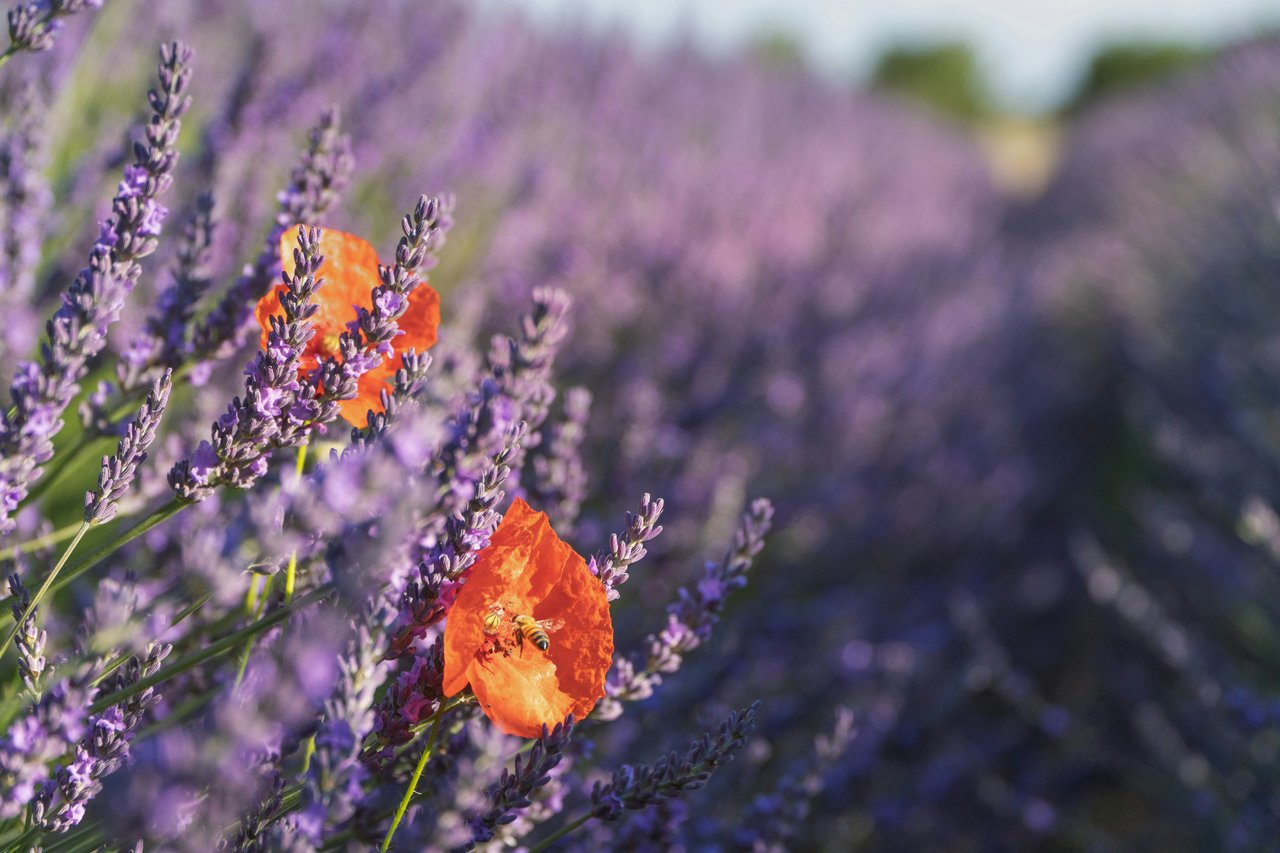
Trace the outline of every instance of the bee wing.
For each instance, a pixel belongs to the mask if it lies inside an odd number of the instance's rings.
[[[556,631],[564,627],[566,620],[559,618],[540,620],[537,623],[542,630],[548,633]]]

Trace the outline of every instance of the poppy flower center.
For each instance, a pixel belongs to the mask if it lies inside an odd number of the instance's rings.
[[[335,359],[339,356],[341,351],[340,344],[340,334],[332,332],[320,334],[316,348],[317,352],[322,356]]]

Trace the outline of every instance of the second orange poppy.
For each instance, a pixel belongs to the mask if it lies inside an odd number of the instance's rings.
[[[301,360],[300,375],[317,369],[322,358],[339,356],[338,339],[357,318],[356,307],[372,310],[373,290],[380,285],[377,251],[366,241],[354,235],[325,227],[320,244],[323,261],[317,274],[324,281],[313,297],[318,309],[311,321],[315,334],[308,343]],[[384,410],[380,393],[401,366],[403,351],[412,348],[421,352],[435,344],[440,320],[440,302],[438,294],[424,280],[409,294],[407,308],[397,323],[402,334],[392,341],[393,352],[374,369],[360,377],[356,397],[338,402],[341,416],[355,427],[366,427],[369,412],[379,413]],[[285,286],[278,285],[257,304],[255,315],[261,329],[261,347],[268,346],[269,317],[284,315],[279,298]],[[292,270],[297,225],[285,229],[281,237],[280,253],[283,269]]]

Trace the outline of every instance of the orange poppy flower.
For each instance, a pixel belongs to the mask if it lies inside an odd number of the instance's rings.
[[[337,357],[339,337],[357,317],[356,306],[372,310],[372,292],[380,283],[376,250],[366,241],[352,234],[325,228],[322,233],[320,248],[323,260],[316,276],[324,281],[313,297],[319,308],[312,319],[314,333],[301,358],[300,375],[314,371],[323,357]],[[401,335],[392,341],[393,353],[388,357],[384,356],[379,366],[359,377],[356,397],[338,402],[341,416],[354,426],[364,428],[367,424],[369,410],[378,413],[385,411],[379,394],[402,364],[402,352],[412,347],[421,353],[436,342],[440,316],[438,295],[424,280],[410,293],[406,312],[397,320]],[[279,297],[286,289],[282,283],[261,299],[254,312],[262,330],[261,347],[267,348],[270,316],[284,316]],[[298,225],[285,230],[281,237],[280,248],[282,267],[292,271]]]
[[[447,617],[444,635],[443,694],[451,697],[470,685],[483,711],[501,731],[523,737],[540,737],[543,724],[554,726],[571,713],[581,720],[604,695],[604,682],[613,656],[613,631],[606,590],[581,557],[554,533],[546,515],[517,498],[470,570]]]

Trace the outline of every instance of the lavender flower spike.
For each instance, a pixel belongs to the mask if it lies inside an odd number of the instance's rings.
[[[366,427],[352,429],[350,446],[343,451],[344,455],[348,452],[354,452],[383,437],[403,406],[409,404],[422,392],[432,360],[430,356],[410,348],[403,353],[400,368],[395,372],[391,390],[383,389],[380,394],[383,412],[370,412]]]
[[[119,500],[129,488],[139,465],[147,458],[147,451],[156,436],[156,431],[169,399],[171,388],[172,370],[166,369],[153,385],[136,418],[127,428],[113,456],[103,458],[97,490],[86,493],[84,519],[86,524],[95,525],[110,521],[116,514]]]
[[[756,499],[744,513],[731,545],[721,560],[706,566],[702,577],[694,589],[680,588],[676,601],[667,607],[667,624],[661,632],[649,635],[646,641],[647,650],[642,659],[618,657],[606,680],[606,696],[597,707],[596,716],[604,720],[616,719],[622,712],[621,701],[637,701],[651,696],[656,686],[661,683],[663,673],[670,674],[679,670],[686,655],[708,639],[723,610],[728,593],[745,585],[747,572],[763,547],[765,537],[772,523],[773,505],[766,499]]]
[[[319,122],[308,134],[308,147],[292,173],[289,186],[278,194],[279,208],[263,249],[256,260],[222,297],[193,333],[193,349],[197,357],[208,358],[217,354],[223,347],[236,343],[242,335],[255,304],[270,288],[277,274],[280,236],[291,226],[316,222],[336,203],[354,168],[350,140],[340,129],[340,113],[332,106],[323,113]]]
[[[534,304],[530,313],[522,317],[519,337],[496,336],[489,355],[488,370],[475,391],[468,395],[467,403],[450,422],[451,435],[436,454],[431,469],[441,484],[440,503],[450,515],[467,503],[513,424],[524,421],[528,436],[504,462],[511,467],[512,490],[517,490],[527,444],[535,447],[541,436],[536,431],[546,417],[548,405],[554,396],[549,377],[557,349],[568,333],[564,319],[571,300],[564,292],[551,288],[539,288],[533,293]]]
[[[87,732],[75,747],[72,761],[58,770],[56,774],[33,799],[31,813],[34,824],[49,832],[63,833],[83,820],[86,806],[102,789],[102,779],[112,774],[126,763],[132,738],[150,709],[160,701],[160,695],[152,688],[147,688],[108,708],[88,720]],[[148,646],[144,658],[132,657],[100,686],[99,695],[111,695],[129,688],[154,674],[172,650],[171,645],[162,643]]]
[[[730,761],[736,751],[744,745],[747,736],[754,728],[761,703],[757,701],[747,709],[729,714],[714,737],[709,732],[693,742],[683,758],[674,752],[650,765],[633,766],[625,764],[615,772],[608,784],[595,783],[592,793],[592,816],[608,821],[619,819],[624,811],[640,809],[705,785],[716,768]]]
[[[14,572],[8,578],[8,586],[12,598],[11,609],[12,615],[19,626],[15,641],[19,657],[18,666],[23,682],[33,696],[38,699],[40,694],[40,681],[46,670],[47,663],[44,653],[47,640],[47,632],[36,625],[36,610],[32,609],[25,620],[22,617],[31,604],[31,593],[24,585],[18,572]]]
[[[709,564],[694,592],[681,588],[677,601],[667,608],[670,619],[683,625],[692,635],[692,644],[683,650],[688,650],[709,639],[712,629],[723,611],[728,593],[747,584],[746,575],[756,557],[764,547],[764,540],[772,524],[774,509],[769,499],[755,499],[744,514],[732,544],[720,562]]]
[[[433,547],[422,554],[417,566],[418,577],[408,582],[400,595],[399,610],[386,657],[392,659],[411,655],[414,641],[444,616],[479,551],[488,546],[489,538],[502,518],[496,507],[505,495],[504,487],[512,471],[510,461],[518,453],[527,427],[522,421],[505,433],[503,444],[478,482],[470,499],[449,515]]]
[[[147,94],[153,113],[145,132],[145,142],[135,143],[135,163],[126,168],[112,205],[112,218],[105,223],[85,269],[81,271],[47,326],[48,341],[42,347],[41,360],[20,363],[11,387],[12,408],[0,422],[0,536],[13,531],[12,515],[40,475],[41,467],[53,457],[52,440],[63,424],[62,414],[78,390],[78,382],[87,373],[89,360],[106,346],[106,331],[118,318],[126,298],[140,274],[139,260],[155,251],[166,210],[156,199],[169,187],[178,155],[175,148],[182,117],[191,102],[184,93],[189,81],[191,50],[176,41],[162,47],[159,71],[160,86]]]
[[[394,354],[393,341],[399,335],[398,320],[408,310],[410,294],[422,283],[418,273],[441,232],[440,219],[444,209],[439,198],[420,196],[413,212],[401,220],[403,235],[397,245],[394,265],[378,265],[380,284],[372,290],[372,309],[356,306],[357,320],[340,335],[338,343],[340,358],[328,357],[321,362],[318,375],[322,393],[317,396],[321,406],[319,418],[324,423],[337,415],[337,401],[356,397],[360,377],[380,365],[382,359]]]
[[[273,449],[297,445],[305,438],[320,413],[315,383],[299,381],[299,363],[306,344],[314,334],[310,320],[319,307],[310,300],[323,281],[316,276],[323,259],[320,253],[321,229],[299,227],[293,275],[283,274],[286,289],[279,298],[285,317],[270,317],[271,330],[266,348],[256,353],[253,361],[246,369],[245,396],[235,398],[225,414],[212,425],[211,440],[201,442],[191,458],[177,463],[169,474],[169,485],[182,500],[198,500],[208,496],[215,486],[226,483],[246,489],[267,471],[267,457]]]
[[[511,823],[518,818],[516,812],[531,806],[531,795],[551,780],[550,772],[561,762],[564,750],[572,736],[574,720],[571,714],[562,724],[557,724],[551,731],[544,724],[541,736],[534,743],[527,756],[516,756],[514,771],[504,768],[499,783],[488,792],[490,807],[483,812],[470,817],[469,824],[473,841],[455,848],[455,853],[473,850],[477,844],[493,840],[498,827]]]
[[[622,535],[611,534],[609,554],[599,553],[594,556],[589,567],[606,588],[608,600],[612,601],[620,597],[615,588],[630,579],[626,569],[641,560],[647,553],[644,543],[656,538],[664,529],[657,523],[664,508],[664,501],[660,498],[655,500],[647,492],[643,497],[639,513],[626,513],[626,529]]]
[[[158,295],[155,312],[147,319],[145,328],[131,344],[116,369],[120,390],[128,392],[141,387],[152,377],[157,366],[176,368],[190,351],[189,328],[198,303],[212,284],[209,267],[216,222],[214,216],[215,198],[211,192],[204,192],[198,196],[184,228],[171,274],[171,283]]]
[[[42,246],[44,217],[51,203],[51,194],[44,173],[49,148],[44,127],[48,107],[38,85],[29,79],[19,87],[4,107],[11,123],[8,132],[0,136],[0,308],[10,320],[4,341],[0,343],[0,358],[7,360],[24,357],[35,343],[35,331],[20,328],[34,323],[21,322],[28,318]]]
[[[0,56],[0,66],[11,56],[19,52],[38,52],[47,50],[52,47],[55,37],[62,25],[60,18],[69,16],[87,9],[100,9],[105,0],[27,0],[12,8],[7,15],[10,45]]]

